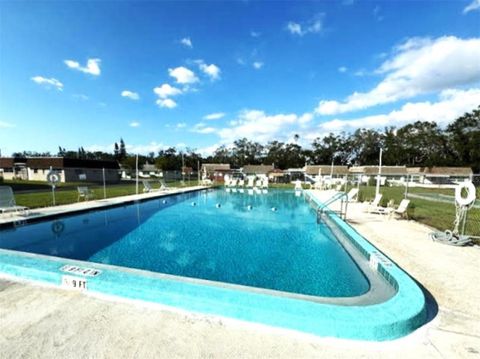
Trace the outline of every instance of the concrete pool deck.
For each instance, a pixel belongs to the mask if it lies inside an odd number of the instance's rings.
[[[476,247],[456,248],[432,242],[427,238],[429,228],[411,221],[389,220],[385,217],[364,213],[362,204],[349,205],[348,220],[357,230],[425,287],[433,296],[438,304],[438,313],[432,321],[409,336],[395,341],[378,343],[319,338],[309,335],[216,317],[169,310],[158,306],[141,303],[113,301],[69,291],[0,279],[0,339],[1,357],[211,357],[380,357],[478,358],[480,354],[480,287],[478,280],[478,265],[480,261],[480,249]]]

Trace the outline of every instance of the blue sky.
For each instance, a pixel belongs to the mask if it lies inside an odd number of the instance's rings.
[[[84,148],[111,151],[113,143],[123,136],[130,151],[146,153],[170,146],[195,148],[205,153],[222,144],[229,145],[237,138],[244,137],[264,143],[273,139],[289,141],[298,133],[303,145],[330,132],[352,131],[359,127],[382,128],[386,126],[400,126],[416,120],[433,120],[442,125],[480,104],[480,0],[459,1],[372,1],[349,0],[316,2],[197,1],[163,2],[67,2],[0,2],[0,147],[3,155],[24,150],[56,152],[59,145],[68,149]]]

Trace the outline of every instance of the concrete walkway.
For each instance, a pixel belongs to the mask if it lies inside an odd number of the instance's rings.
[[[175,311],[150,304],[120,301],[8,280],[0,280],[0,357],[53,358],[115,358],[238,357],[247,358],[270,357],[295,358],[299,357],[352,358],[480,358],[480,283],[479,279],[480,249],[476,247],[456,248],[432,242],[427,238],[429,228],[411,221],[391,220],[379,215],[369,215],[363,212],[363,206],[359,204],[349,206],[349,220],[356,229],[424,286],[436,299],[431,304],[432,321],[407,337],[389,342],[375,343],[324,338],[222,318]]]
[[[193,191],[206,188],[205,186],[190,186],[192,187],[174,188],[170,188],[162,191],[156,190],[147,193],[143,193],[125,196],[115,197],[103,199],[79,202],[70,204],[33,209],[29,211],[28,215],[24,215],[20,212],[11,212],[0,214],[0,225],[15,222],[21,222],[30,219],[37,219],[62,214],[78,212],[88,210],[93,210],[129,202],[150,199],[169,195]]]

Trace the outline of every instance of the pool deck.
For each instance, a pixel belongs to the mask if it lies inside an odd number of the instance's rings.
[[[480,286],[479,277],[480,247],[457,248],[432,242],[427,238],[430,228],[412,221],[389,219],[383,215],[365,214],[363,204],[350,204],[348,211],[348,218],[353,227],[417,280],[436,299],[431,305],[433,320],[409,336],[394,341],[378,343],[325,338],[217,317],[172,310],[150,304],[101,298],[65,290],[0,279],[0,357],[66,357],[73,358],[96,357],[136,357],[140,358],[177,357],[275,357],[290,358],[297,357],[356,358],[480,358]]]
[[[171,188],[164,190],[154,190],[150,192],[131,195],[118,197],[87,201],[82,201],[77,203],[33,209],[29,211],[28,216],[25,216],[20,213],[11,212],[0,215],[0,225],[9,224],[13,222],[21,222],[25,220],[34,220],[52,216],[60,215],[91,210],[100,209],[111,206],[119,205],[132,202],[158,198],[169,195],[195,191],[201,189],[208,188],[205,186],[190,186],[192,187],[175,188]]]

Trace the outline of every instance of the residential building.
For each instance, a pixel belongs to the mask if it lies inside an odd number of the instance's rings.
[[[17,179],[28,181],[47,181],[47,176],[51,169],[60,175],[60,182],[76,182],[81,181],[98,182],[102,182],[104,174],[106,182],[118,182],[120,179],[120,168],[118,162],[114,161],[65,158],[61,157],[4,157],[0,159],[0,176],[7,180]]]

